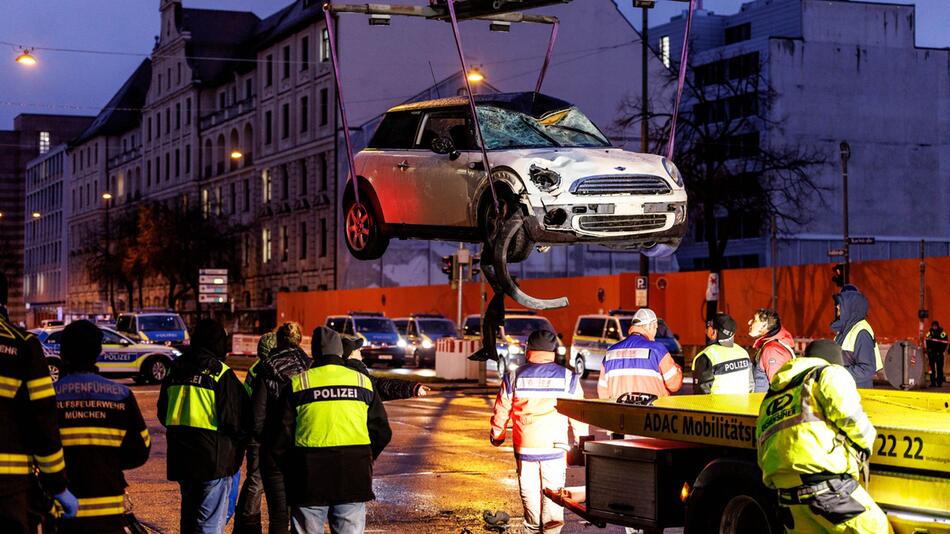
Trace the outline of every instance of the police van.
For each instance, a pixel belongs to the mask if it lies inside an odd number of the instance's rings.
[[[116,320],[115,330],[138,342],[171,345],[179,347],[189,344],[189,335],[184,322],[179,314],[172,312],[136,312],[132,313],[120,313]]]
[[[570,357],[576,371],[587,377],[590,370],[600,370],[608,348],[627,337],[635,310],[625,310],[617,309],[605,314],[582,315],[578,317],[575,327],[571,346]],[[664,345],[676,363],[682,367],[684,363],[682,349],[676,337],[663,320],[659,318],[656,340]]]
[[[136,383],[160,383],[167,374],[172,362],[182,354],[178,349],[163,345],[137,343],[120,333],[109,328],[99,327],[103,334],[102,349],[96,365],[101,375],[113,378],[133,378]],[[63,367],[63,362],[60,356],[60,340],[64,327],[31,330],[41,342],[52,380],[56,382],[60,377]]]

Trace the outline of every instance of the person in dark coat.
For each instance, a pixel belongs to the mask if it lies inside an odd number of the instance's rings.
[[[931,328],[926,337],[926,348],[928,356],[930,369],[930,382],[932,387],[938,387],[943,385],[945,378],[943,367],[944,361],[944,354],[948,347],[948,335],[940,325],[938,321],[932,321]]]
[[[372,375],[362,359],[359,350],[364,342],[362,338],[340,335],[343,347],[343,356],[346,366],[358,371],[369,377],[373,384],[374,389],[381,397],[384,402],[424,396],[429,394],[430,388],[421,383],[405,380]]]
[[[854,378],[858,388],[872,388],[874,376],[883,366],[872,328],[866,319],[868,312],[868,300],[854,285],[846,285],[840,293],[834,295],[836,318],[831,324],[832,330],[836,332],[835,342],[842,348],[844,365]]]

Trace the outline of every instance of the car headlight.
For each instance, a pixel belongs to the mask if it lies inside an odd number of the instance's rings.
[[[508,353],[512,355],[517,355],[521,353],[522,351],[520,345],[516,344],[510,344],[508,347]]]
[[[565,346],[558,346],[557,350],[557,354],[560,355],[565,355],[567,351]]]
[[[513,363],[509,363],[508,366],[509,371],[513,371],[517,369],[520,366],[516,363],[512,362]]]
[[[406,341],[401,337],[399,337],[398,342],[397,340],[396,346],[400,348],[406,348],[408,345]]]
[[[662,163],[666,171],[669,175],[675,182],[678,186],[683,187],[684,183],[683,178],[680,172],[676,166],[672,162],[665,158],[662,158]]]
[[[421,344],[422,348],[425,349],[430,349],[434,347],[434,345],[430,339],[426,337],[427,338],[424,338]]]

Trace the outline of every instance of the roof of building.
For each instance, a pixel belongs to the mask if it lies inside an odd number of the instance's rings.
[[[566,101],[539,93],[531,92],[514,92],[512,93],[499,93],[475,95],[476,104],[490,105],[536,117],[541,117],[550,112],[574,106]],[[456,97],[444,98],[404,104],[391,108],[389,112],[465,106],[470,105],[467,97],[458,96]]]
[[[103,108],[92,122],[78,137],[71,141],[69,145],[77,145],[101,135],[113,135],[125,132],[137,126],[141,117],[140,109],[144,106],[151,79],[151,59],[145,59]]]
[[[187,43],[188,63],[195,73],[195,79],[205,84],[214,84],[227,78],[232,71],[245,72],[253,68],[256,57],[252,44],[258,27],[262,21],[255,13],[206,9],[182,8],[179,25],[182,30],[190,32],[191,36]]]
[[[296,0],[289,5],[261,21],[258,25],[253,35],[253,46],[257,49],[265,48],[280,40],[313,23],[323,19],[322,1],[310,0]]]

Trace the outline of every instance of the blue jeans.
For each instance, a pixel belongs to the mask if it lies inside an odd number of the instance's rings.
[[[231,519],[234,516],[238,499],[241,479],[241,473],[239,469],[232,477],[232,483],[228,495],[228,503],[227,516],[225,522],[226,525]]]
[[[233,475],[209,481],[179,481],[181,496],[181,507],[180,530],[181,534],[219,534],[223,532],[228,519],[229,498],[234,480]]]
[[[324,524],[329,518],[331,534],[363,534],[365,527],[365,516],[366,510],[365,503],[361,502],[327,506],[293,507],[291,511],[291,532],[295,534],[324,534]]]

